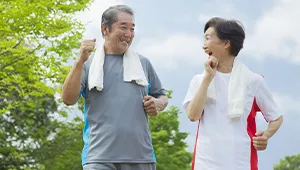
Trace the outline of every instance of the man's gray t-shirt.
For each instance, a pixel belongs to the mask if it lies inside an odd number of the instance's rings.
[[[89,59],[84,65],[81,83],[81,95],[85,98],[84,115],[84,119],[85,125],[83,134],[84,146],[82,153],[82,165],[89,163],[150,163],[156,161],[152,145],[148,124],[148,116],[143,107],[143,97],[149,94],[154,97],[165,95],[165,91],[162,87],[161,83],[151,63],[147,58],[140,56],[140,60],[146,77],[150,85],[149,89],[139,85],[134,82],[125,82],[123,79],[123,57],[118,55],[106,55],[103,68],[104,73],[103,90],[98,92],[95,88],[88,90],[88,74],[93,55],[91,55]]]

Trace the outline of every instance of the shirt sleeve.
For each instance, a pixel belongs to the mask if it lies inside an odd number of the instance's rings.
[[[187,109],[188,105],[195,95],[198,89],[199,88],[202,81],[202,75],[198,75],[194,76],[190,82],[189,87],[183,102],[183,106],[185,110]]]
[[[163,87],[159,78],[150,61],[148,61],[148,77],[150,86],[149,87],[149,95],[150,95],[156,98],[162,95],[166,95],[165,89]]]
[[[262,113],[264,117],[267,122],[273,121],[277,119],[282,115],[279,111],[277,104],[276,104],[269,88],[266,83],[264,79],[263,79],[258,87],[256,95],[256,102]]]

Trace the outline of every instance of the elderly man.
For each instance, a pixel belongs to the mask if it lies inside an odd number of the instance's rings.
[[[183,103],[185,109],[190,120],[199,122],[192,166],[194,170],[258,170],[258,163],[257,150],[262,150],[266,149],[268,140],[272,137],[282,124],[283,118],[279,111],[268,87],[263,77],[249,70],[237,57],[242,48],[245,37],[245,33],[240,23],[236,21],[217,18],[212,18],[206,24],[204,30],[204,43],[203,48],[209,57],[205,64],[205,69],[203,73],[194,76],[190,83],[189,88]],[[261,112],[270,126],[264,131],[256,131],[255,117],[257,112]]]
[[[95,39],[83,41],[80,48],[80,54],[73,67],[66,79],[63,87],[62,98],[66,105],[72,105],[76,103],[80,94],[85,98],[84,113],[84,119],[85,123],[83,135],[84,146],[82,153],[82,164],[84,170],[155,170],[155,157],[148,125],[148,116],[155,116],[167,106],[168,100],[159,78],[148,59],[134,52],[130,47],[134,37],[134,13],[130,7],[123,5],[117,5],[109,8],[103,13],[102,18],[101,30],[104,38],[104,44],[97,46],[95,53],[91,53],[95,47]]]

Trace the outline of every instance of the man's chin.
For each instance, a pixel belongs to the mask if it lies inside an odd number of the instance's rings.
[[[129,45],[125,46],[127,47],[123,46],[119,48],[120,52],[125,53],[128,49],[130,46]]]

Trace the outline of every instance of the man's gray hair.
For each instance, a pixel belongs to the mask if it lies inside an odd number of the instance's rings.
[[[129,7],[125,5],[115,5],[110,7],[106,10],[104,11],[102,15],[101,26],[104,25],[106,25],[110,31],[112,24],[116,22],[118,18],[118,14],[119,12],[123,12],[131,15],[134,16],[134,14],[133,10]],[[104,38],[104,35],[102,31],[102,35]]]

